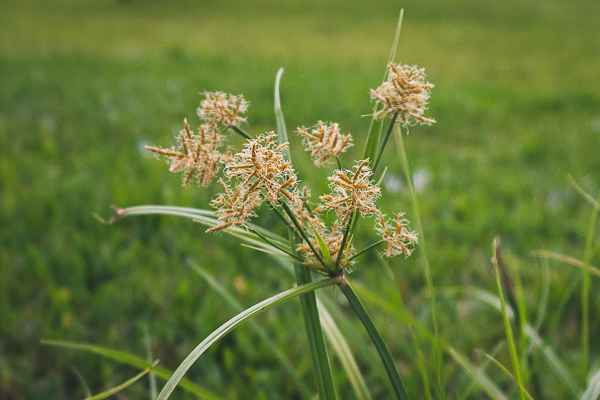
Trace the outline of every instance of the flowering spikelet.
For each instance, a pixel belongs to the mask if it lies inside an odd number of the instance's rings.
[[[343,215],[342,226],[346,226],[353,211],[359,211],[363,216],[367,216],[378,211],[374,204],[380,193],[380,188],[374,185],[374,182],[370,179],[372,172],[368,166],[369,158],[358,162],[355,166],[355,171],[347,170],[335,170],[332,176],[328,178],[330,182],[329,186],[332,192],[330,195],[324,195],[320,197],[325,204],[326,208],[335,210],[338,216]]]
[[[273,131],[254,139],[248,140],[241,152],[236,154],[234,160],[227,164],[225,173],[229,179],[236,178],[241,181],[240,185],[245,191],[254,192],[260,192],[263,188],[267,193],[270,203],[275,203],[280,193],[291,201],[295,201],[289,190],[297,183],[296,175],[289,162],[285,160],[284,152],[288,142],[278,145],[274,139],[275,134]]]
[[[337,156],[349,147],[353,145],[351,134],[341,135],[338,123],[334,123],[329,126],[320,121],[309,131],[302,128],[298,128],[298,133],[304,137],[303,143],[307,151],[311,151],[311,155],[316,166],[323,165],[323,164],[332,157]]]
[[[308,203],[308,199],[310,196],[310,192],[305,186],[301,194],[297,189],[292,194],[293,200],[290,204],[290,208],[295,217],[300,225],[300,226],[304,227],[308,226],[307,221],[311,223],[316,228],[320,228],[324,226],[324,224],[321,220],[319,214],[323,207],[321,204],[315,208],[310,207]]]
[[[404,253],[406,257],[411,256],[412,250],[407,246],[417,244],[418,238],[416,232],[407,230],[408,221],[404,218],[404,213],[398,213],[395,221],[392,219],[385,221],[385,215],[380,213],[376,226],[377,232],[381,234],[383,238],[388,244],[387,250],[385,254],[388,258],[389,257]]]
[[[199,135],[192,134],[187,119],[184,119],[184,130],[180,131],[176,147],[169,150],[148,146],[144,147],[158,155],[164,155],[168,157],[170,166],[170,171],[184,171],[183,185],[188,185],[191,180],[197,180],[200,186],[208,186],[212,180],[220,165],[231,160],[231,157],[218,151],[217,148],[221,140],[215,127],[203,125],[199,128]]]
[[[353,265],[356,261],[347,259],[356,251],[352,246],[346,243],[345,249],[341,250],[341,246],[343,239],[343,231],[338,227],[338,223],[335,222],[330,232],[324,226],[317,228],[324,241],[327,248],[334,263],[337,261],[338,257],[342,257],[338,265],[340,269],[347,269]],[[297,251],[303,254],[305,259],[304,265],[317,270],[326,272],[323,266],[319,260],[324,258],[317,240],[311,229],[308,233],[312,246],[318,253],[316,256],[310,247],[305,241],[297,246]]]
[[[234,191],[223,179],[219,179],[224,189],[224,193],[218,194],[216,198],[211,201],[211,205],[217,209],[215,213],[223,223],[207,230],[207,232],[211,232],[225,229],[233,225],[236,226],[244,225],[247,219],[256,215],[253,209],[262,202],[259,192],[251,192],[238,185]]]
[[[227,126],[235,125],[239,126],[241,122],[245,121],[245,118],[240,117],[239,114],[244,113],[248,107],[248,102],[243,99],[243,95],[235,96],[226,94],[222,92],[204,92],[206,99],[202,101],[197,111],[200,118],[206,121],[211,125],[223,124]]]
[[[424,81],[426,71],[415,66],[402,66],[389,63],[389,69],[388,80],[375,90],[370,91],[372,99],[375,99],[383,104],[383,109],[377,112],[374,116],[375,119],[384,118],[388,115],[398,113],[400,118],[404,125],[410,125],[417,122],[422,123],[431,124],[437,121],[422,116],[427,106],[427,102],[430,96],[430,90],[434,85]]]

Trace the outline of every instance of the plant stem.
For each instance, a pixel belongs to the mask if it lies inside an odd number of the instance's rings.
[[[443,358],[441,347],[441,340],[439,333],[437,322],[436,301],[436,296],[430,267],[427,255],[423,227],[420,216],[420,210],[414,187],[412,182],[410,169],[405,149],[402,134],[398,128],[395,136],[398,149],[398,154],[404,170],[406,182],[409,187],[411,195],[414,216],[418,231],[420,232],[419,243],[420,248],[419,253],[424,269],[425,278],[427,285],[429,298],[431,305],[431,316],[436,341],[433,344],[437,367],[437,375],[439,394],[439,399],[446,399],[446,383]]]
[[[398,116],[398,112],[396,112],[393,116],[385,136],[383,140],[382,144],[372,169],[373,174],[375,173],[383,152],[386,146],[394,126],[396,120]]]
[[[594,234],[599,208],[594,208],[589,220],[583,260],[585,264],[583,272],[582,301],[582,362],[581,360],[582,371],[586,374],[588,373],[589,357],[589,302],[591,281],[590,269],[591,271],[591,261],[593,254],[593,244]],[[600,192],[597,200],[600,202]]]
[[[350,216],[349,220],[347,223],[342,240],[336,261],[335,267],[336,271],[339,271],[339,266],[342,258],[345,253],[344,252],[344,248],[345,248],[348,237],[353,225],[353,220],[355,216],[354,212]]]
[[[310,292],[300,296],[300,300],[307,337],[319,395],[320,400],[337,400],[337,395],[333,380],[333,376],[322,329],[316,300],[316,296],[314,292]],[[300,263],[295,263],[294,266],[298,286],[304,285],[312,282],[312,276],[309,269]],[[293,245],[295,243],[295,239],[290,234],[290,240]],[[293,251],[296,251],[294,246]]]
[[[231,125],[230,128],[231,128],[242,136],[247,139],[252,139],[252,137],[247,133],[243,130],[237,126],[235,125]]]
[[[379,353],[395,391],[397,398],[403,400],[407,400],[408,396],[405,389],[400,376],[393,359],[384,341],[364,306],[348,282],[344,279],[345,281],[339,284],[340,287],[355,312],[360,319],[370,336]]]
[[[368,246],[359,252],[350,257],[349,256],[349,260],[352,260],[356,258],[362,254],[375,247],[381,244],[386,242],[386,241],[382,239]]]

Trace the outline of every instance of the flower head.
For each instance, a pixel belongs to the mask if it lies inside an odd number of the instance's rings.
[[[229,179],[236,178],[242,182],[238,186],[252,192],[259,192],[264,188],[271,203],[275,203],[280,193],[293,202],[293,197],[288,189],[294,186],[297,182],[296,174],[288,161],[286,161],[284,152],[288,143],[279,144],[274,140],[275,132],[270,132],[266,135],[262,135],[255,139],[248,140],[243,150],[235,155],[234,161],[227,164],[225,173]]]
[[[388,257],[404,253],[406,257],[410,256],[413,250],[407,246],[409,246],[417,243],[418,239],[416,232],[407,230],[408,221],[404,218],[404,213],[398,213],[395,220],[391,219],[386,222],[385,219],[385,215],[380,213],[378,222],[376,228],[377,232],[381,234],[383,238],[388,244],[387,250],[385,254]]]
[[[224,124],[228,126],[234,125],[239,126],[241,122],[245,121],[245,118],[240,117],[239,114],[244,113],[248,107],[248,102],[243,99],[243,95],[235,96],[226,94],[222,92],[204,92],[206,99],[202,101],[198,110],[198,116],[209,124]]]
[[[317,228],[323,227],[324,223],[321,221],[319,213],[323,210],[322,204],[314,208],[309,205],[308,200],[310,196],[310,191],[304,186],[302,193],[297,190],[292,193],[293,201],[289,202],[290,209],[297,220],[301,227],[307,226],[306,222],[308,222]]]
[[[217,150],[217,147],[222,140],[215,127],[207,125],[202,125],[199,129],[199,134],[193,134],[186,119],[184,119],[184,130],[181,131],[177,141],[177,146],[168,150],[157,148],[158,147],[144,146],[149,150],[159,155],[164,155],[168,157],[168,161],[170,165],[170,171],[185,171],[183,185],[187,185],[193,180],[197,180],[200,186],[208,186],[221,164],[231,160],[226,151],[222,153]]]
[[[329,177],[331,194],[320,196],[321,200],[324,201],[326,208],[335,210],[337,215],[344,215],[342,222],[342,226],[346,226],[350,218],[350,215],[355,211],[360,212],[364,217],[379,211],[375,206],[376,199],[380,196],[380,188],[375,185],[371,178],[372,172],[368,165],[369,158],[358,162],[354,167],[355,171],[347,170],[335,170],[333,176]]]
[[[356,250],[347,242],[344,249],[341,249],[344,233],[339,227],[336,221],[330,231],[324,225],[318,228],[319,233],[323,239],[333,261],[336,262],[338,257],[342,257],[338,265],[340,269],[347,269],[352,266],[356,261],[348,259]],[[312,246],[317,252],[317,255],[305,241],[297,246],[297,251],[304,254],[305,261],[304,264],[310,268],[315,269],[319,271],[326,272],[324,267],[320,260],[323,260],[323,255],[314,232],[310,229],[308,233]]]
[[[224,189],[224,193],[218,194],[216,198],[211,201],[211,205],[217,209],[215,213],[223,223],[207,230],[207,232],[211,232],[225,229],[231,226],[237,226],[244,225],[247,219],[256,216],[256,213],[252,210],[262,202],[259,192],[254,192],[246,190],[242,187],[238,185],[234,191],[223,179],[219,179]]]
[[[430,96],[430,89],[435,86],[424,80],[426,75],[424,69],[420,69],[415,66],[401,66],[390,62],[389,67],[388,80],[375,90],[371,89],[371,97],[379,102],[383,103],[383,109],[377,112],[374,116],[375,119],[384,118],[388,115],[398,113],[399,117],[403,124],[408,125],[416,123],[422,123],[431,124],[437,121],[422,116],[427,106],[427,102]]]
[[[344,135],[340,135],[339,124],[335,123],[328,125],[319,120],[318,124],[308,131],[303,128],[298,128],[298,133],[304,137],[303,143],[307,150],[311,151],[311,155],[314,161],[315,165],[319,166],[323,164],[332,157],[337,156],[349,147],[353,145],[351,134]]]

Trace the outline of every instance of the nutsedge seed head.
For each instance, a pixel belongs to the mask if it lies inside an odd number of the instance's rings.
[[[238,115],[247,111],[249,103],[243,99],[243,95],[235,96],[226,94],[222,92],[203,92],[206,98],[201,103],[197,111],[200,118],[206,121],[210,124],[223,124],[227,126],[238,125],[247,120]]]
[[[332,176],[328,178],[330,182],[331,193],[320,197],[326,208],[334,210],[339,217],[343,215],[342,226],[346,226],[350,218],[350,215],[355,211],[359,212],[362,216],[369,216],[379,211],[375,205],[377,199],[380,195],[380,188],[371,180],[372,172],[368,165],[369,159],[365,159],[357,162],[353,170],[335,170]]]
[[[427,103],[430,96],[430,90],[434,85],[425,81],[425,70],[412,66],[389,63],[388,80],[375,90],[371,89],[371,98],[382,104],[383,108],[374,114],[374,118],[378,119],[398,113],[399,117],[398,121],[406,126],[418,123],[432,124],[437,121],[422,116],[427,107]]]
[[[385,220],[385,215],[380,213],[376,225],[376,230],[388,244],[387,249],[383,254],[388,257],[403,254],[407,257],[411,255],[413,249],[408,246],[415,245],[418,241],[418,236],[416,232],[408,230],[409,221],[404,218],[404,213],[397,213],[395,220],[393,219]]]
[[[297,128],[297,132],[304,137],[303,143],[307,151],[310,151],[315,165],[319,166],[323,165],[331,158],[338,155],[346,150],[353,145],[351,134],[344,135],[340,134],[339,123],[333,123],[329,125],[325,124],[320,120],[317,125],[309,129],[301,128]]]

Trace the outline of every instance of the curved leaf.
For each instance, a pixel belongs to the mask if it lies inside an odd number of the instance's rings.
[[[184,375],[193,364],[210,346],[248,319],[278,303],[285,301],[305,293],[311,292],[317,289],[328,286],[338,284],[340,279],[336,277],[296,287],[269,298],[245,310],[232,318],[214,331],[193,350],[179,366],[163,388],[156,400],[167,400]]]

